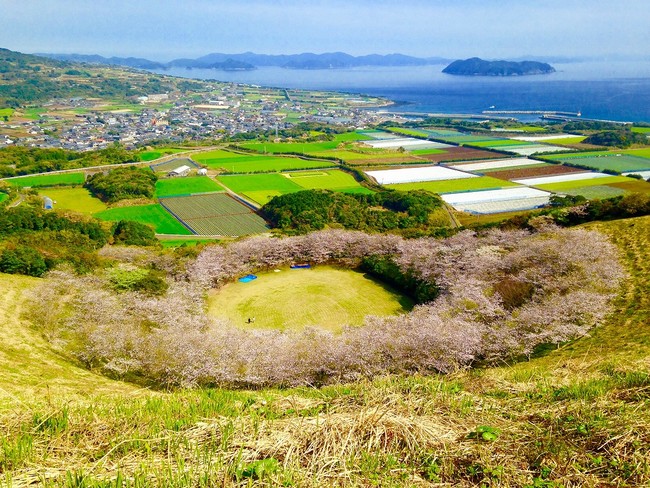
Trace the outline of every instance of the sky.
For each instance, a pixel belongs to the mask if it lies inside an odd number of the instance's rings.
[[[511,59],[523,57],[583,57],[650,56],[650,0],[337,0],[173,0],[0,0],[0,47],[27,53],[72,53],[144,57],[160,62],[182,57],[194,58],[213,52],[236,53],[248,51],[267,54],[319,53],[341,51],[354,55],[399,53],[425,57],[463,58],[476,56],[492,59]]]

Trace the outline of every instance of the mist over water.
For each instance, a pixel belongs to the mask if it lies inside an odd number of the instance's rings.
[[[176,76],[287,88],[342,91],[386,97],[401,104],[388,110],[428,113],[479,113],[492,107],[496,110],[539,110],[581,112],[583,117],[600,119],[637,122],[642,121],[650,122],[650,63],[600,62],[553,64],[557,71],[548,75],[500,78],[496,77],[460,77],[441,73],[444,65],[408,67],[372,67],[325,70],[294,70],[275,67],[263,67],[253,71],[233,71],[172,69],[157,72]]]

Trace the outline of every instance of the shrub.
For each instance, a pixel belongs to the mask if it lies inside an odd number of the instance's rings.
[[[48,267],[42,255],[35,249],[25,246],[20,246],[13,249],[4,249],[0,255],[0,271],[5,273],[14,274],[22,274],[39,277],[47,271]]]

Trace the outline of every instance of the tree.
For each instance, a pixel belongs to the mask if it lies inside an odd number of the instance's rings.
[[[35,249],[25,246],[19,246],[14,249],[4,249],[0,255],[0,271],[9,274],[22,274],[39,277],[43,275],[48,269],[47,265],[42,255]]]

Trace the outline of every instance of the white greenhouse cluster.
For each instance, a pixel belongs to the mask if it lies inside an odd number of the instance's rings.
[[[428,166],[424,167],[405,168],[385,170],[369,171],[365,173],[375,179],[378,183],[383,185],[418,182],[473,178],[479,177],[476,175],[440,166]]]

